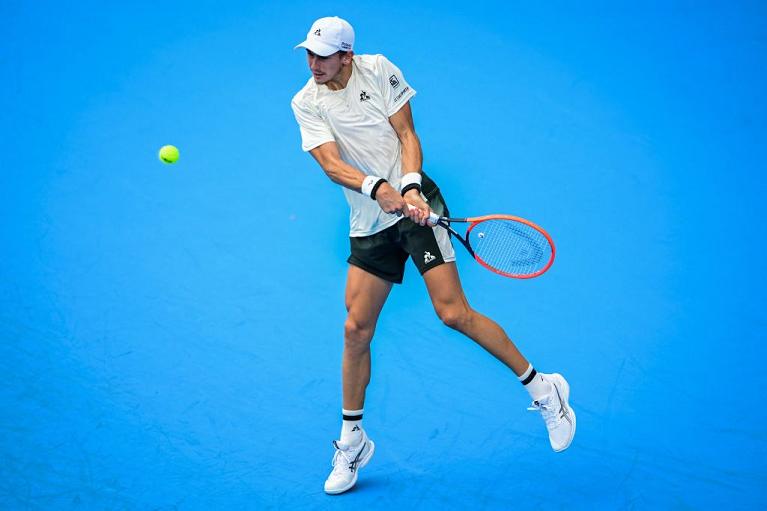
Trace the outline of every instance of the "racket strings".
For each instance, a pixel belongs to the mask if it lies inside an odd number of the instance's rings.
[[[470,243],[475,253],[476,257],[495,269],[508,274],[517,275],[529,275],[540,271],[548,262],[551,256],[551,248],[545,236],[534,228],[524,223],[508,219],[492,219],[478,223],[470,233]]]

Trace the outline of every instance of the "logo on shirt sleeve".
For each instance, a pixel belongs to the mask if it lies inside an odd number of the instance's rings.
[[[391,75],[389,78],[390,86],[391,84],[392,88],[396,88],[401,84],[395,75]]]
[[[403,96],[405,94],[410,90],[410,86],[406,86],[403,90],[399,92],[395,98],[394,97],[393,103],[397,103]]]

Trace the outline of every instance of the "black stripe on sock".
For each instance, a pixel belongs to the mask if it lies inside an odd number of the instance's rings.
[[[533,368],[530,374],[526,379],[521,382],[524,385],[526,385],[530,383],[534,378],[537,374],[537,371]]]
[[[342,416],[344,421],[357,421],[362,420],[363,415],[362,414],[356,415],[347,415],[343,414]]]

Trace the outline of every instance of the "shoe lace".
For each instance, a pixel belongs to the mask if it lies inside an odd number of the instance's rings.
[[[548,401],[533,401],[528,409],[530,411],[539,411],[541,414],[546,424],[547,428],[552,428],[558,424],[558,415],[556,411],[550,404]]]
[[[341,444],[334,440],[333,445],[336,450],[332,460],[333,472],[335,473],[347,470],[355,471],[359,456],[358,455],[364,447],[364,444],[359,447],[359,449],[353,449],[349,446]],[[342,459],[341,463],[338,459]]]

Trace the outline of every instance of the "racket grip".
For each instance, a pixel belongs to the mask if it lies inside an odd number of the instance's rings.
[[[429,222],[434,225],[436,225],[440,219],[440,216],[435,213],[431,210],[429,217]],[[408,203],[408,207],[410,210],[417,209],[416,207]]]

